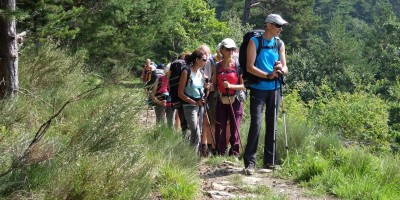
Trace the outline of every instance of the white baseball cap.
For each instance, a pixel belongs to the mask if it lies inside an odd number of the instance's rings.
[[[224,38],[226,39],[222,40],[221,45],[221,47],[224,47],[229,49],[232,48],[237,48],[235,43],[233,39],[229,38]]]
[[[283,19],[280,15],[276,14],[271,14],[269,15],[268,15],[265,21],[265,23],[275,23],[279,25],[283,25],[289,23]]]

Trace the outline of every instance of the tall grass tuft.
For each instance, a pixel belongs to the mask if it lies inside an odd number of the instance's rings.
[[[157,169],[154,175],[156,178],[156,187],[163,199],[195,199],[199,194],[200,182],[201,182],[197,174],[197,168],[199,159],[195,152],[193,147],[184,138],[182,133],[166,127],[160,126],[150,132],[146,133],[143,138],[138,141],[142,149],[145,149],[146,157],[154,163],[157,163]]]
[[[198,175],[191,170],[184,170],[178,166],[174,166],[172,165],[164,165],[158,174],[157,179],[157,183],[162,199],[169,199],[173,200],[177,199],[182,200],[191,199],[195,199],[198,193],[200,187],[200,183],[198,178],[195,177]],[[188,177],[193,177],[193,179],[189,179]]]

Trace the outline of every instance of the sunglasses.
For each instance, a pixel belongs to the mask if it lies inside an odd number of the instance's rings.
[[[235,51],[237,49],[235,48],[224,48],[228,51]]]
[[[278,25],[280,24],[273,23],[273,25],[277,28],[282,28],[283,25]]]

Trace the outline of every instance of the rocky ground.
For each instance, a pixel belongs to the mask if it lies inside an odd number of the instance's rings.
[[[199,173],[202,180],[202,186],[203,200],[218,199],[251,199],[255,198],[260,199],[264,199],[262,193],[268,192],[279,199],[302,200],[313,200],[320,199],[333,200],[333,197],[312,197],[306,195],[306,189],[301,188],[291,181],[274,178],[272,170],[261,169],[257,170],[255,174],[251,176],[246,176],[243,171],[243,165],[241,161],[225,161],[215,167],[212,167],[206,164],[206,159],[203,159],[199,169]]]

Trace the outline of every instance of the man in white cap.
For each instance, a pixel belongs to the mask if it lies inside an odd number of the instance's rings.
[[[260,130],[263,116],[265,115],[265,141],[263,159],[263,168],[269,169],[274,168],[275,161],[274,136],[275,120],[278,109],[280,93],[275,91],[281,88],[281,84],[279,81],[279,76],[288,73],[288,69],[286,65],[285,49],[285,45],[278,37],[283,29],[282,26],[288,23],[279,14],[271,14],[267,16],[264,25],[265,32],[260,40],[256,37],[250,39],[247,49],[247,61],[246,66],[247,72],[255,75],[257,80],[250,83],[250,107],[251,119],[247,143],[244,154],[245,173],[248,175],[253,175],[256,164],[256,154]],[[257,56],[257,51],[260,44],[262,49]],[[264,104],[266,108],[263,115]]]

